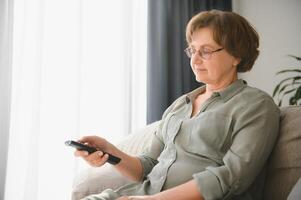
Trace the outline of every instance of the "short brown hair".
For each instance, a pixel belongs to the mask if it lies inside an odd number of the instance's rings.
[[[201,12],[192,18],[187,25],[186,32],[186,38],[188,45],[192,42],[192,37],[193,33],[201,28],[205,28],[207,27],[213,29],[213,38],[218,44],[222,46],[233,56],[241,59],[241,60],[237,67],[237,72],[245,72],[251,70],[259,54],[259,37],[257,32],[247,20],[241,16],[233,12],[222,11],[218,10],[207,11]]]

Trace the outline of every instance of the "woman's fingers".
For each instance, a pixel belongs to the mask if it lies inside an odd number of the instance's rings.
[[[107,149],[109,145],[107,141],[103,138],[98,136],[83,136],[82,138],[77,141],[79,142],[95,148],[99,150],[105,151],[109,151],[109,149]]]
[[[109,154],[105,154],[101,157],[99,156],[98,155],[99,159],[94,160],[90,162],[90,165],[95,167],[99,167],[103,165],[107,162],[109,156],[107,155]]]
[[[76,150],[74,154],[74,155],[82,158],[92,166],[96,167],[101,166],[105,163],[106,163],[109,157],[108,153],[107,155],[106,153],[105,156],[103,152],[107,152],[111,153],[114,152],[115,147],[104,139],[104,138],[96,136],[85,136],[78,140],[78,142],[96,148],[97,150],[96,152],[89,154],[88,152],[81,150]]]
[[[86,143],[94,145],[102,145],[106,143],[106,140],[104,138],[97,136],[83,136],[83,137],[78,140],[78,141],[82,143]]]
[[[89,153],[85,151],[82,151],[76,150],[74,154],[75,154],[75,156],[81,157],[92,166],[94,167],[98,167],[101,166],[107,162],[109,156],[107,155],[109,154],[105,154],[101,151],[97,151],[91,154],[87,154]]]
[[[89,155],[90,154],[86,151],[76,150],[74,153],[75,156],[80,157],[85,157]]]

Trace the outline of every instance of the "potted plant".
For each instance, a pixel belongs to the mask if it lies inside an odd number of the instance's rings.
[[[280,82],[275,88],[273,92],[273,97],[276,98],[277,96],[278,106],[281,106],[284,98],[286,96],[290,97],[289,98],[289,105],[301,105],[301,69],[285,69],[287,70],[282,70],[276,73],[276,75],[283,74],[288,74],[289,76],[281,81]],[[301,61],[301,57],[299,57],[292,55],[288,55],[288,56],[293,58],[297,60],[297,61]]]

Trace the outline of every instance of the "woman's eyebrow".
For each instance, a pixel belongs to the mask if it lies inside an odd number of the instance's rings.
[[[206,47],[210,48],[214,48],[214,45],[208,44],[204,44],[196,46],[197,45],[190,44],[189,46],[193,47],[194,48],[198,47],[199,48],[206,48]]]

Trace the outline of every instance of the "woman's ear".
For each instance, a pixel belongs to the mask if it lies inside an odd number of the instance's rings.
[[[236,66],[241,62],[241,58],[234,58],[233,65]]]

